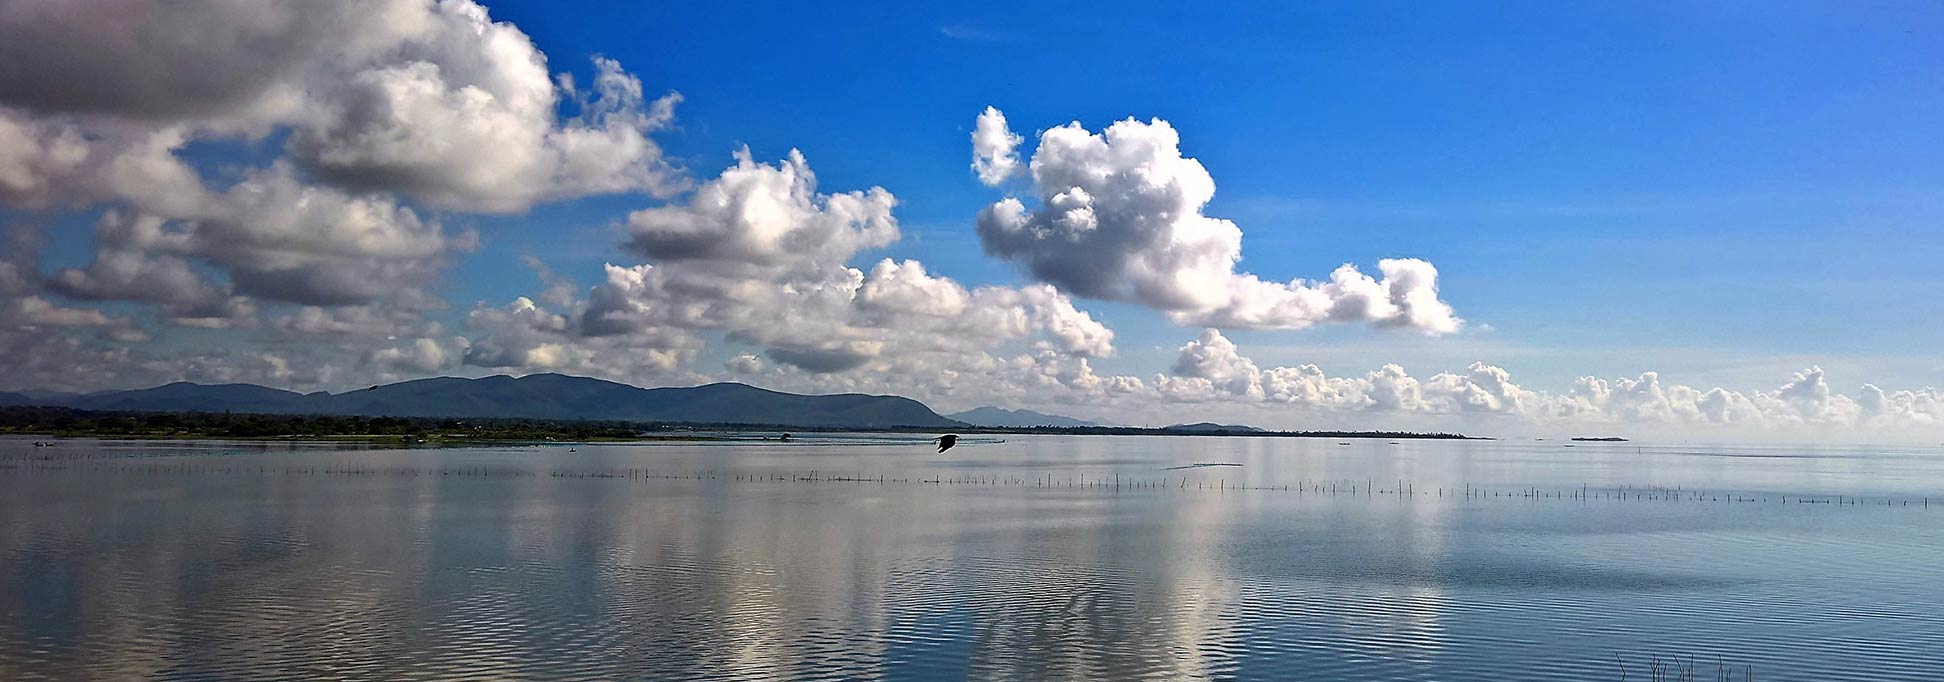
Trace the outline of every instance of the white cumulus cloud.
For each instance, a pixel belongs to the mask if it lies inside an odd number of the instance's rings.
[[[977,118],[971,138],[973,150],[972,170],[983,184],[996,187],[1002,184],[1019,170],[1021,162],[1016,150],[1023,141],[1023,137],[1011,131],[1002,112],[994,107],[988,106]]]
[[[1037,207],[1010,196],[987,207],[977,217],[978,232],[987,253],[1012,261],[1034,277],[1083,297],[1135,302],[1164,311],[1177,323],[1234,327],[1301,328],[1324,322],[1362,322],[1435,334],[1456,332],[1463,323],[1437,293],[1437,269],[1419,259],[1386,259],[1377,264],[1383,279],[1375,279],[1346,264],[1324,281],[1271,282],[1235,269],[1242,256],[1242,231],[1234,222],[1202,214],[1215,192],[1215,181],[1198,160],[1181,155],[1179,133],[1160,118],[1145,123],[1129,118],[1094,134],[1076,122],[1043,132],[1029,164]]]
[[[719,333],[733,341],[759,346],[773,364],[817,374],[884,369],[888,363],[922,361],[938,368],[978,362],[958,357],[1010,343],[1038,343],[1053,352],[1082,358],[1113,354],[1113,333],[1050,286],[971,288],[933,273],[918,261],[881,259],[864,270],[848,264],[863,252],[891,244],[899,238],[895,197],[882,188],[823,193],[803,154],[793,151],[777,164],[759,163],[741,149],[733,165],[700,186],[684,201],[636,212],[627,219],[628,248],[651,262],[606,267],[604,280],[591,289],[576,331],[585,337],[635,337],[670,330]]]
[[[1499,416],[1536,424],[1705,427],[1933,428],[1944,423],[1944,400],[1936,389],[1886,391],[1866,383],[1853,398],[1833,391],[1819,366],[1802,370],[1773,390],[1739,391],[1721,387],[1703,388],[1664,383],[1656,371],[1613,380],[1582,376],[1565,392],[1538,391],[1519,386],[1505,368],[1479,362],[1460,372],[1442,372],[1420,380],[1393,363],[1360,376],[1330,377],[1314,365],[1262,369],[1215,328],[1180,347],[1174,367],[1151,380],[1155,395],[1161,400],[1185,402],[1227,401],[1263,405],[1279,405],[1328,412],[1360,412],[1378,415]]]

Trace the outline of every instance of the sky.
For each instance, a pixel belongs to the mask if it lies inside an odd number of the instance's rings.
[[[486,2],[285,3],[9,0],[0,16],[0,390],[95,391],[191,380],[331,391],[420,377],[562,372],[653,386],[732,380],[788,391],[908,394],[944,412],[995,404],[1138,425],[1209,419],[1284,428],[1449,429],[1489,435],[1627,434],[1689,439],[1944,441],[1944,106],[1944,6],[1936,3],[1657,3],[983,4],[973,10],[874,5]]]

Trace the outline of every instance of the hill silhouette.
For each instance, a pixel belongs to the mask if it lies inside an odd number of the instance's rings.
[[[1046,414],[1024,409],[1010,410],[989,406],[985,406],[947,415],[947,417],[973,426],[1001,428],[1052,427],[1081,427],[1102,426],[1098,423],[1065,416]]]
[[[36,400],[20,394],[0,395],[5,404],[34,404],[100,411],[168,412],[218,412],[416,417],[506,418],[869,428],[907,427],[952,428],[965,425],[941,416],[920,402],[904,397],[854,394],[804,395],[768,390],[737,383],[647,389],[605,380],[556,374],[537,374],[517,378],[503,375],[480,378],[436,377],[334,393],[321,392],[305,394],[250,384],[210,385],[180,382],[144,389],[93,393]]]

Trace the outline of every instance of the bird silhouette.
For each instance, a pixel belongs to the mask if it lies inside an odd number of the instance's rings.
[[[941,453],[955,446],[958,436],[950,434],[940,436],[936,439],[939,445],[938,452]]]

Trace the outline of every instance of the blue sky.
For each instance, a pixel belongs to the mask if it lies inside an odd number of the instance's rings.
[[[1204,215],[1232,220],[1243,230],[1240,270],[1273,281],[1323,278],[1344,262],[1374,274],[1379,259],[1409,257],[1437,266],[1439,295],[1467,324],[1457,334],[1425,335],[1354,324],[1222,331],[1262,368],[1313,363],[1331,375],[1356,375],[1395,361],[1422,377],[1480,362],[1508,369],[1521,385],[1560,393],[1578,376],[1633,377],[1649,370],[1697,387],[1772,390],[1796,371],[1820,365],[1840,392],[1865,383],[1915,389],[1944,380],[1944,82],[1944,7],[1934,3],[1448,3],[988,5],[965,9],[865,5],[486,2],[492,21],[510,22],[556,74],[567,73],[586,91],[598,74],[591,57],[613,58],[652,97],[679,91],[673,122],[649,136],[692,187],[710,182],[745,144],[756,162],[773,163],[799,148],[826,194],[881,186],[897,197],[898,241],[855,251],[848,264],[866,270],[879,258],[912,259],[964,285],[1030,286],[1037,278],[983,250],[974,217],[990,203],[1031,188],[982,186],[968,166],[974,117],[987,106],[1000,108],[1030,160],[1040,132],[1075,121],[1091,132],[1128,117],[1166,120],[1180,135],[1180,154],[1200,161],[1218,188]],[[541,291],[524,258],[535,257],[582,292],[603,282],[603,265],[645,262],[625,246],[629,212],[684,203],[686,194],[592,191],[530,201],[509,211],[452,205],[411,189],[386,187],[398,204],[439,220],[447,234],[476,230],[478,247],[454,250],[425,287],[449,306],[422,314],[477,345],[467,313]],[[1202,330],[1137,301],[1080,298],[1074,304],[1113,331],[1115,353],[1091,357],[1093,371],[1139,377],[1165,370]],[[286,116],[244,134],[203,132],[173,153],[215,190],[292,157],[299,182],[324,182],[296,150],[306,124]],[[102,247],[91,229],[107,210],[130,210],[113,197],[12,203],[4,217],[46,234],[39,272],[86,267]],[[147,348],[183,350],[215,343],[286,350],[315,342],[239,329],[208,330],[166,325],[142,303],[75,297],[58,288],[33,295],[65,305],[129,316],[154,336]],[[707,368],[766,347],[714,327],[686,367]],[[48,126],[81,114],[22,86],[0,105]],[[206,257],[190,264],[221,284],[235,263]],[[363,382],[371,373],[349,368],[319,385]],[[80,77],[86,70],[50,55],[50,72]],[[261,299],[264,321],[290,306]],[[578,113],[571,97],[561,96],[561,121]],[[113,115],[153,122],[153,112]]]
[[[667,144],[700,172],[727,164],[727,149],[746,143],[763,159],[800,147],[831,189],[885,185],[901,198],[900,217],[912,236],[892,249],[969,281],[1012,281],[1011,269],[979,254],[969,218],[994,197],[964,170],[969,113],[994,104],[1026,131],[1077,121],[1094,128],[1124,117],[1164,117],[1183,131],[1185,152],[1206,164],[1220,187],[1208,214],[1235,219],[1245,232],[1245,268],[1271,278],[1318,277],[1339,264],[1410,254],[1440,265],[1444,294],[1467,318],[1492,325],[1491,340],[1543,351],[1516,361],[1522,373],[1562,382],[1583,373],[1629,374],[1679,361],[1688,350],[1763,356],[1931,355],[1918,383],[1944,383],[1944,268],[1944,15],[1933,3],[1517,3],[1488,8],[1466,3],[1192,6],[1158,2],[1048,10],[1040,2],[931,13],[902,7],[827,9],[780,2],[743,7],[607,5],[564,14],[545,2],[493,4],[556,57],[601,52],[639,70],[650,85],[684,92],[683,127]],[[1130,341],[1174,349],[1181,332],[1135,309],[1109,312]],[[1257,344],[1358,343],[1371,332],[1252,333]],[[1764,368],[1721,379],[1761,385],[1774,373]],[[1550,359],[1544,349],[1598,350]],[[560,219],[598,226],[604,214]]]

